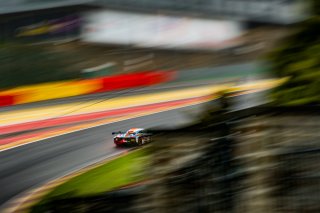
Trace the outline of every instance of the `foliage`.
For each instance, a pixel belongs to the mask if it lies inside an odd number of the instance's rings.
[[[273,72],[278,76],[283,77],[289,77],[289,81],[280,87],[274,90],[272,96],[276,103],[282,105],[313,104],[320,104],[320,27],[319,4],[317,0],[314,0],[314,11],[315,15],[306,21],[295,26],[295,32],[283,41],[283,43],[275,50],[271,54],[269,58],[271,62]]]
[[[144,175],[144,171],[148,157],[148,153],[147,149],[141,149],[115,159],[100,166],[73,178],[70,180],[60,185],[55,188],[45,196],[43,197],[41,201],[32,208],[31,212],[45,212],[47,207],[48,203],[53,201],[57,199],[68,198],[72,197],[75,198],[83,196],[88,196],[97,195],[114,189],[128,184],[140,181],[147,179]]]
[[[19,86],[24,85],[63,80],[78,78],[79,76],[79,72],[71,71],[66,68],[67,66],[65,58],[69,57],[63,54],[50,51],[44,47],[39,45],[13,44],[2,44],[0,47],[0,61],[1,65],[0,74],[1,75],[0,82],[0,88],[7,88]]]

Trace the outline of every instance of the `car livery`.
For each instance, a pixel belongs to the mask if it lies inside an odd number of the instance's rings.
[[[140,146],[146,143],[152,142],[151,141],[151,135],[147,133],[146,132],[144,129],[140,128],[133,128],[131,129],[130,129],[126,132],[114,132],[111,134],[115,135],[113,139],[116,146],[134,145],[138,145]]]

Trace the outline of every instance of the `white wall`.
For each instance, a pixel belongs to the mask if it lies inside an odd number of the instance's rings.
[[[215,49],[236,44],[231,40],[238,37],[242,32],[240,23],[230,21],[218,21],[185,17],[178,17],[158,15],[150,15],[135,13],[121,12],[109,10],[99,10],[85,14],[85,21],[82,35],[82,39],[88,42],[133,45],[144,47],[179,48]]]

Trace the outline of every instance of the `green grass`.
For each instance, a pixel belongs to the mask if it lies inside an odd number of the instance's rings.
[[[143,175],[148,156],[147,153],[147,149],[143,149],[130,153],[122,157],[110,161],[103,165],[93,169],[85,173],[75,177],[57,187],[46,195],[41,201],[32,208],[31,212],[38,212],[39,208],[42,209],[47,202],[52,200],[56,198],[69,197],[86,196],[95,195],[101,193],[135,182],[141,181],[148,178]]]

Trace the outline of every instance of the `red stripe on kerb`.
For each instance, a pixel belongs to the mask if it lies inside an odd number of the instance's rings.
[[[6,134],[23,131],[43,128],[55,126],[59,125],[70,124],[78,122],[87,121],[114,116],[124,115],[137,112],[142,112],[155,109],[162,107],[170,107],[194,102],[196,101],[208,99],[207,95],[204,97],[199,97],[169,102],[159,103],[141,106],[119,109],[104,111],[84,114],[68,116],[60,117],[52,119],[48,119],[30,122],[10,125],[6,126],[0,127],[0,134]]]

